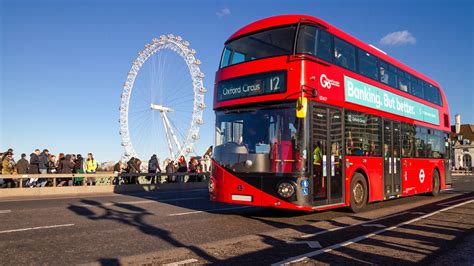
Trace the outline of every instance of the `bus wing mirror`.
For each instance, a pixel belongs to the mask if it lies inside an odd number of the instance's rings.
[[[296,117],[299,118],[305,118],[307,113],[308,100],[306,97],[302,96],[300,96],[297,101],[296,106]]]

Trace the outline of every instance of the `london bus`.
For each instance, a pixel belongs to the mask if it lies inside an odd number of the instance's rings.
[[[216,118],[212,176],[209,182],[210,199],[218,202],[311,211],[348,206],[355,212],[362,210],[368,203],[423,193],[437,194],[450,186],[448,131],[450,131],[448,105],[444,94],[437,82],[392,58],[380,49],[359,40],[318,18],[304,15],[282,15],[259,20],[240,29],[226,41],[215,80],[214,107]]]

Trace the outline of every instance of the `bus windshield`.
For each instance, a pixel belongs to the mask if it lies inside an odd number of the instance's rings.
[[[216,119],[216,147],[214,153],[214,159],[220,164],[235,172],[269,172],[278,173],[301,172],[305,170],[306,151],[304,148],[304,119],[296,118],[296,113],[294,104],[290,105],[286,104],[282,106],[226,111],[218,111]]]
[[[293,46],[296,29],[296,25],[289,26],[281,27],[260,32],[240,38],[230,42],[226,45],[222,54],[220,68],[235,64],[257,59],[284,55],[288,55],[292,53]]]

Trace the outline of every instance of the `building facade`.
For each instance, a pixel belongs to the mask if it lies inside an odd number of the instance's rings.
[[[473,165],[474,153],[474,125],[470,124],[465,124],[461,125],[460,120],[460,116],[456,114],[456,124],[452,128],[451,140],[452,142],[451,164],[454,169],[465,169],[472,170]]]

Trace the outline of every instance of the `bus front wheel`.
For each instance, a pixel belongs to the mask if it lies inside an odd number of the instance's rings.
[[[436,170],[434,170],[432,180],[432,190],[430,194],[433,196],[437,196],[439,194],[440,188],[440,179],[439,172]]]
[[[366,207],[368,199],[368,194],[367,183],[364,177],[361,173],[355,173],[352,178],[351,184],[350,197],[350,207],[352,211],[356,213],[361,211]]]

